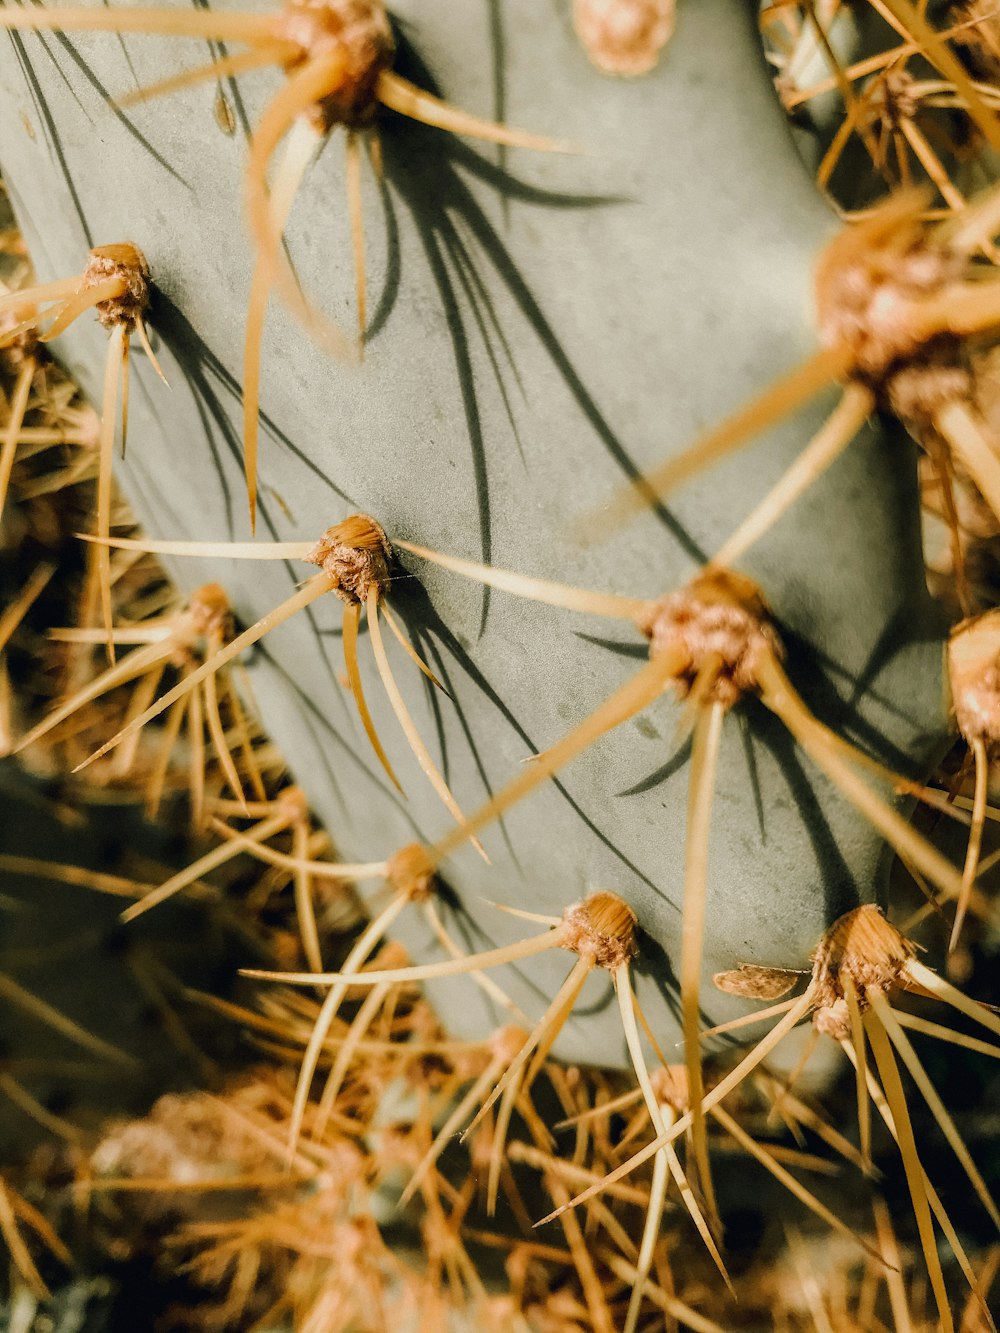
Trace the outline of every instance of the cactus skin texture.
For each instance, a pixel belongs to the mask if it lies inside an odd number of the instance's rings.
[[[830,408],[827,397],[681,490],[667,514],[647,515],[602,543],[584,541],[573,521],[602,503],[632,470],[657,462],[812,351],[811,261],[837,225],[798,157],[766,71],[750,5],[730,0],[683,6],[666,56],[648,77],[616,82],[591,67],[564,14],[532,0],[411,2],[393,7],[401,38],[397,70],[468,110],[580,143],[582,156],[544,156],[485,147],[379,113],[386,178],[364,177],[371,320],[363,365],[330,362],[275,302],[264,335],[259,538],[307,541],[353,511],[371,512],[392,537],[580,586],[651,598],[687,581],[783,470]],[[216,116],[212,82],[120,113],[108,100],[205,59],[190,40],[18,33],[0,40],[2,167],[41,282],[76,271],[89,246],[128,237],[147,254],[156,286],[149,322],[170,390],[134,355],[129,454],[117,476],[152,537],[243,541],[249,536],[240,459],[240,355],[252,258],[241,218],[245,132],[281,79],[269,71],[239,80],[235,135]],[[948,732],[940,677],[942,628],[923,584],[913,445],[894,427],[874,424],[740,564],[765,590],[788,650],[787,670],[819,718],[905,772],[924,771]],[[523,928],[483,899],[555,915],[596,887],[615,891],[635,909],[642,930],[634,984],[661,1043],[677,1040],[672,962],[678,958],[689,753],[674,742],[680,707],[668,696],[598,744],[484,835],[490,867],[467,845],[444,866],[450,928],[472,951],[523,937]],[[392,602],[455,698],[430,702],[415,672],[399,673],[408,703],[464,810],[473,810],[533,752],[551,745],[627,677],[645,646],[630,630],[494,593],[406,557]],[[860,902],[881,900],[888,857],[878,836],[795,747],[776,721],[751,701],[726,718],[712,823],[703,994],[715,1022],[741,1010],[707,985],[710,974],[747,962],[800,968],[827,925]],[[340,673],[339,607],[329,598],[269,638],[250,664],[264,723],[348,861],[372,860],[448,830],[448,816],[422,778],[371,673],[368,702],[409,798],[398,797],[370,752]],[[304,286],[345,329],[354,321],[342,140],[334,138],[308,176],[288,228],[289,249]],[[184,588],[219,580],[247,625],[289,595],[300,567],[196,560],[170,566]],[[626,1052],[608,978],[600,974],[553,1048],[564,1059],[624,1065]],[[430,986],[449,1029],[478,1036],[503,1022],[467,977]],[[510,996],[537,1014],[565,975],[565,960],[540,955],[503,979]],[[106,339],[96,323],[70,329],[55,349],[95,398]],[[402,915],[397,932],[419,961],[436,946]]]

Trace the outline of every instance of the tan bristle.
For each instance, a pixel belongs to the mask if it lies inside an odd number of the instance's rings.
[[[864,905],[840,917],[824,936],[813,955],[813,981],[816,1005],[813,1021],[817,1030],[842,1041],[850,1036],[850,1015],[842,978],[846,974],[854,984],[860,1006],[864,1009],[866,991],[873,987],[885,994],[897,983],[915,953],[915,947],[885,918],[880,909],[872,905]]]
[[[757,585],[741,574],[714,569],[694,579],[686,588],[670,593],[656,601],[639,621],[639,627],[650,640],[650,658],[676,653],[679,645],[685,650],[689,662],[676,674],[676,689],[682,698],[688,694],[704,668],[710,670],[714,679],[703,697],[707,700],[716,700],[730,706],[756,687],[756,667],[763,652],[781,655],[780,642],[770,622],[768,607]]]
[[[359,129],[370,124],[377,108],[376,87],[380,74],[391,66],[395,50],[393,36],[382,0],[288,0],[276,25],[276,37],[300,48],[301,56],[288,62],[286,69],[292,71],[307,61],[336,56],[343,60],[343,74],[336,88],[331,90],[309,115],[317,129],[324,133],[337,124]]]
[[[356,514],[326,530],[305,559],[321,568],[334,582],[333,590],[345,602],[356,605],[364,604],[372,587],[380,595],[388,590],[390,582],[391,547],[382,527],[368,515]]]
[[[96,309],[101,325],[110,328],[120,324],[131,330],[142,318],[150,300],[150,270],[142,251],[133,244],[127,242],[98,247],[91,250],[81,286],[82,292],[112,278],[120,278],[127,284],[121,295],[98,303]]]
[[[637,919],[631,908],[617,895],[607,892],[598,892],[567,909],[563,917],[563,935],[562,946],[592,960],[598,966],[613,969],[630,960],[636,953],[635,934]]]
[[[410,844],[397,852],[387,863],[387,879],[397,889],[412,901],[417,902],[423,901],[430,897],[434,888],[434,866],[425,848],[419,844]]]

